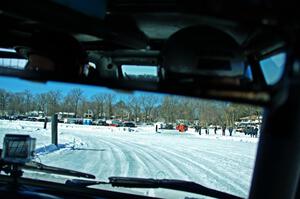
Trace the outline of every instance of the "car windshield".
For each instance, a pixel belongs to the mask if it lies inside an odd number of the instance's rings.
[[[160,179],[176,179],[192,181],[207,187],[247,198],[249,192],[262,119],[262,109],[258,107],[217,101],[154,93],[140,92],[126,93],[105,88],[62,83],[51,82],[44,84],[12,78],[0,77],[0,140],[3,140],[5,134],[27,134],[36,139],[35,161],[48,165],[94,174],[98,180],[106,180],[109,176],[138,177]],[[107,185],[96,185],[92,187],[117,190],[151,196],[172,198],[195,197],[191,194],[162,189],[137,189],[113,188]],[[31,178],[40,179],[64,183],[69,177],[32,171],[27,171],[23,176]],[[58,118],[58,142],[56,146],[52,141],[51,124],[54,113]]]

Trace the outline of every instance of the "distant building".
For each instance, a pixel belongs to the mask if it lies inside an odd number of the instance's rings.
[[[57,115],[58,115],[58,119],[60,122],[64,122],[64,119],[69,118],[75,118],[75,113],[71,112],[58,112]]]
[[[262,116],[252,115],[251,116],[247,116],[245,117],[239,118],[239,123],[246,124],[251,124],[249,125],[254,124],[261,124],[262,122]]]
[[[260,128],[260,126],[262,123],[262,116],[252,115],[250,116],[248,116],[240,118],[239,119],[237,122],[235,122],[236,131],[239,132],[245,132],[245,129],[248,127],[254,126]]]
[[[84,113],[83,117],[88,119],[92,119],[94,114],[93,115],[93,111],[91,110],[89,110],[85,113]]]
[[[42,111],[29,111],[31,112],[27,112],[25,115],[29,117],[44,117],[45,115],[46,114]]]

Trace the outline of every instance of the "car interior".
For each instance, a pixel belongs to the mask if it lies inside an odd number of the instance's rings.
[[[264,108],[264,118],[256,156],[249,198],[282,198],[289,199],[300,198],[300,122],[300,83],[299,79],[300,69],[300,26],[299,7],[294,1],[218,0],[183,1],[179,0],[91,0],[87,1],[47,0],[43,1],[33,0],[21,1],[11,0],[1,2],[0,9],[0,49],[0,58],[5,59],[15,59],[20,61],[13,67],[8,67],[2,62],[0,69],[0,76],[14,77],[37,82],[53,81],[105,87],[128,92],[137,90],[173,94],[198,98],[224,100],[260,106]],[[60,38],[60,46],[52,46],[51,50],[64,53],[65,39],[65,34],[79,42],[87,56],[86,71],[80,77],[72,68],[65,66],[72,61],[65,56],[66,65],[62,65],[63,70],[57,69],[53,71],[26,70],[26,57],[18,52],[19,46],[32,48],[31,37],[37,33],[47,34],[50,41],[52,36]],[[146,196],[82,187],[76,187],[49,182],[1,175],[0,189],[1,195],[20,198],[148,198]],[[193,193],[219,198],[240,198],[233,195],[227,195],[187,183],[183,185],[177,185],[177,190],[193,189]],[[279,56],[285,61],[273,67],[267,59],[277,59]],[[110,179],[112,183],[125,183],[120,179]],[[48,45],[49,41],[42,39],[38,45]],[[137,74],[139,70],[149,72]],[[165,182],[160,182],[163,188]]]

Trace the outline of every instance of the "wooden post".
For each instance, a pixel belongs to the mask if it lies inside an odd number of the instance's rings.
[[[57,131],[58,127],[57,129],[58,123],[58,118],[57,114],[54,114],[52,117],[51,123],[52,127],[52,132],[51,130],[52,134],[51,138],[52,140],[52,144],[55,144],[57,147],[58,141],[58,136]]]
[[[47,127],[48,118],[46,117],[45,116],[44,125],[44,129],[48,128]]]

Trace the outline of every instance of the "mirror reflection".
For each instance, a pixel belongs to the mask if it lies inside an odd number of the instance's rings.
[[[123,65],[121,66],[123,78],[129,80],[133,79],[137,80],[150,81],[157,81],[159,80],[158,73],[158,67],[156,66],[147,66],[129,65]]]

